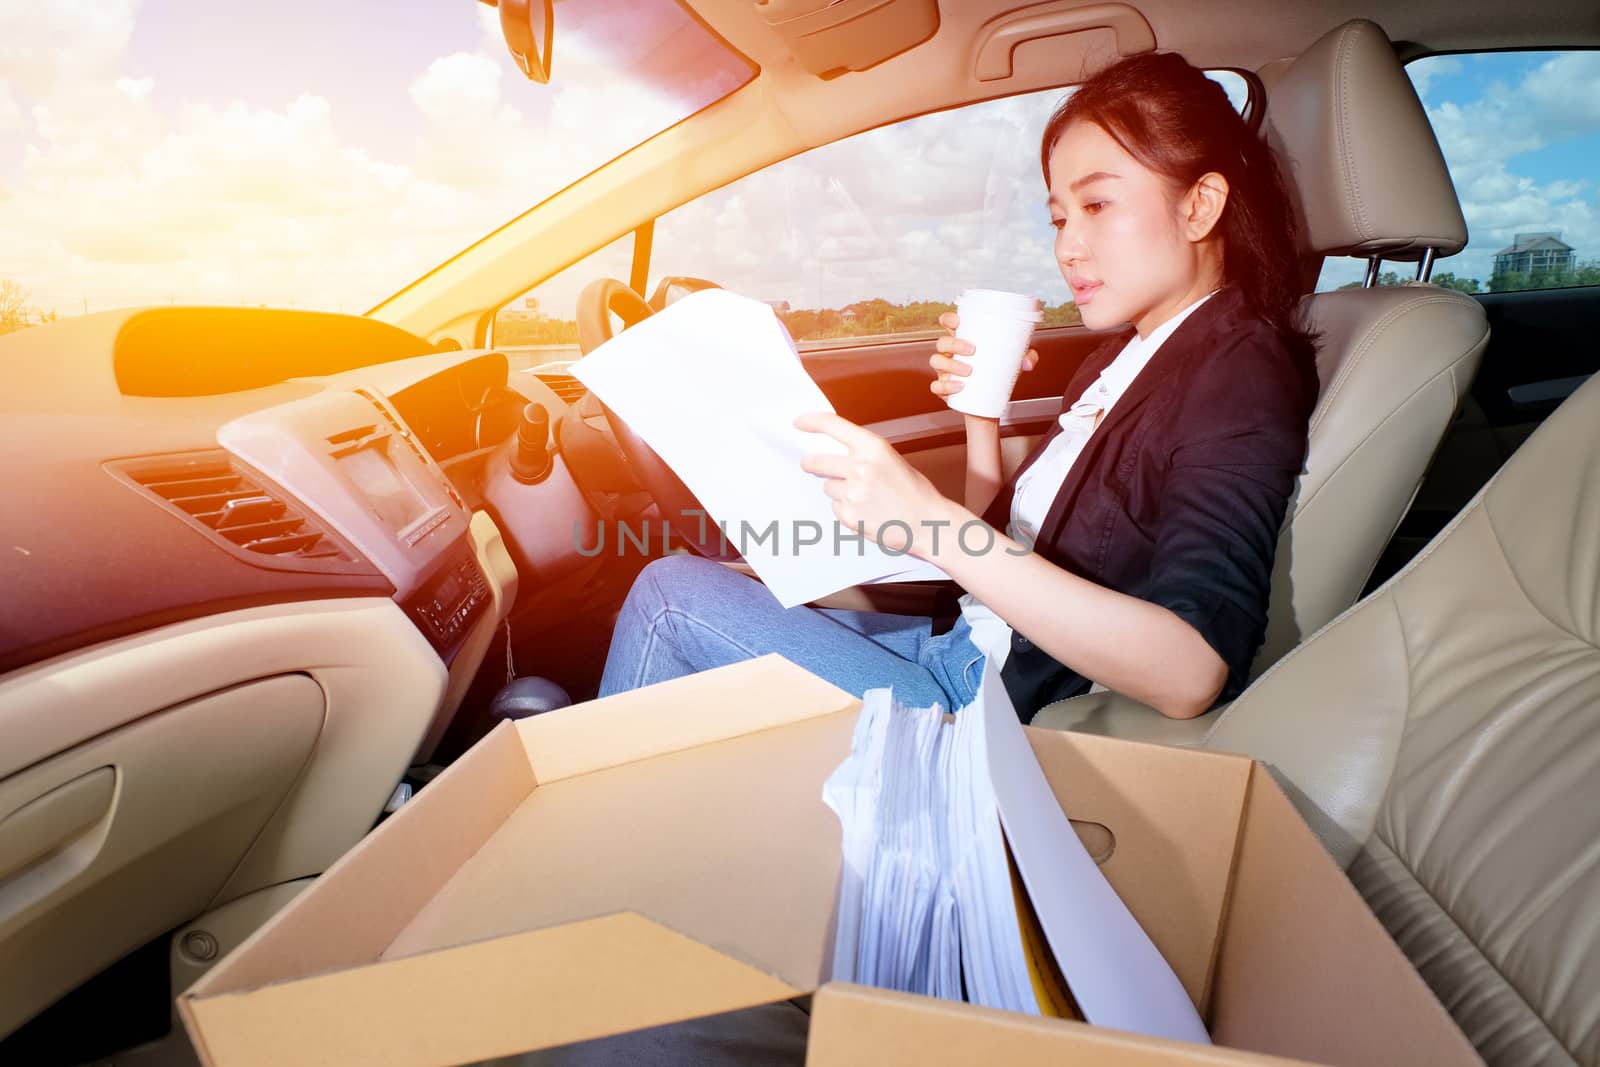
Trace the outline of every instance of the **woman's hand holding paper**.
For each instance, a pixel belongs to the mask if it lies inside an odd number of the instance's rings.
[[[941,494],[931,482],[904,459],[883,438],[831,412],[812,412],[801,416],[793,423],[799,430],[826,435],[846,447],[845,455],[833,451],[808,454],[802,461],[804,471],[825,478],[824,492],[831,498],[836,519],[849,530],[858,531],[887,551],[927,558],[934,546],[931,538],[942,532],[946,538],[954,536],[953,527],[964,510]]]

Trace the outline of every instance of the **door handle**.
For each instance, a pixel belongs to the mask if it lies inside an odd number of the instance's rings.
[[[103,819],[112,807],[117,775],[112,767],[106,765],[55,788],[31,801],[0,821],[0,883],[19,874],[72,842]]]

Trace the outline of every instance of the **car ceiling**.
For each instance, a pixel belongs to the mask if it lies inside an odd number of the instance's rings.
[[[1021,9],[1066,10],[1098,6],[1067,0],[1031,5],[1011,0],[943,0],[939,30],[931,39],[868,70],[824,81],[804,70],[752,0],[686,0],[708,25],[761,67],[759,78],[728,98],[631,151],[517,218],[370,311],[371,315],[436,340],[448,336],[467,346],[478,344],[488,311],[611,240],[685,201],[787,156],[888,122],[981,99],[1071,84],[1087,63],[1086,53],[1063,47],[1053,65],[1018,71],[1006,81],[979,83],[973,76],[971,43],[988,19]],[[1151,26],[1159,49],[1179,52],[1196,65],[1257,70],[1299,53],[1327,31],[1353,18],[1368,18],[1382,25],[1405,59],[1428,53],[1487,49],[1600,46],[1600,7],[1591,0],[1561,0],[1509,7],[1499,0],[1446,0],[1383,4],[1350,0],[1212,0],[1144,0],[1134,6]]]
[[[1542,0],[1538,4],[1508,5],[1501,0],[1410,0],[1382,3],[1353,0],[1142,0],[1133,5],[1153,28],[1160,49],[1180,52],[1197,65],[1258,68],[1274,60],[1297,54],[1332,27],[1360,17],[1379,23],[1405,55],[1489,49],[1600,45],[1600,6],[1589,0]],[[736,47],[773,74],[803,73],[791,60],[781,37],[766,24],[753,0],[686,0],[689,6]],[[976,28],[995,16],[1027,7],[1091,7],[1091,2],[1031,5],[1013,0],[942,0],[939,36],[968,40]]]

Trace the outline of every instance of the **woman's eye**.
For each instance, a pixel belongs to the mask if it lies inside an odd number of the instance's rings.
[[[1052,218],[1049,223],[1055,230],[1059,231],[1064,227],[1066,220],[1063,218]]]
[[[1083,205],[1083,209],[1086,214],[1093,215],[1098,215],[1107,203],[1103,201],[1088,202]]]

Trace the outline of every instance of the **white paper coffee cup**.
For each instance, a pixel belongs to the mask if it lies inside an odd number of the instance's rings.
[[[963,292],[957,303],[959,324],[956,336],[974,346],[974,355],[953,357],[972,366],[972,374],[960,378],[962,389],[946,397],[947,406],[955,410],[987,418],[999,418],[1004,412],[1020,372],[1033,330],[1043,317],[1038,299],[1020,294],[996,290],[970,289]]]

